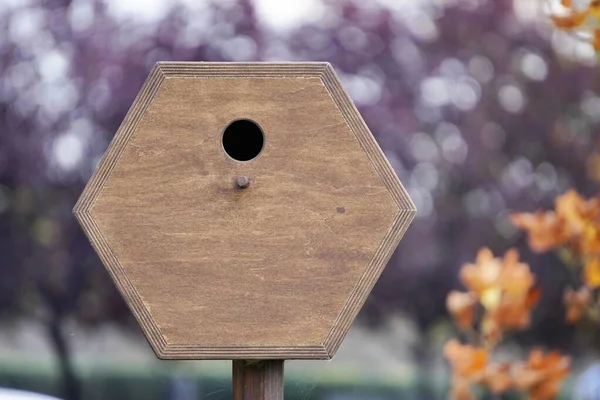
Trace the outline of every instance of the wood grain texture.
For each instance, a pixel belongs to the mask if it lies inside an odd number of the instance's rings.
[[[327,359],[333,356],[415,214],[415,207],[328,63],[249,64],[203,63],[157,63],[73,211],[139,322],[158,357],[172,359]],[[221,144],[222,131],[233,119],[248,118],[260,124],[266,140],[260,156],[248,162],[237,162],[226,156]],[[237,176],[248,176],[252,182],[247,189],[237,189],[233,183]]]
[[[232,364],[232,384],[233,400],[284,400],[284,360],[278,360],[250,362],[244,360],[235,360]]]

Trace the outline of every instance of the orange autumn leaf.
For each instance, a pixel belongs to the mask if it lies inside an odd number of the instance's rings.
[[[600,29],[596,29],[594,32],[593,38],[592,40],[592,44],[595,50],[598,51],[600,50]]]
[[[460,277],[464,285],[478,297],[486,309],[495,309],[499,304],[502,296],[510,296],[514,298],[521,298],[525,300],[534,284],[535,278],[527,264],[519,261],[519,252],[515,249],[511,249],[507,251],[502,259],[494,257],[493,253],[487,248],[482,248],[478,253],[474,264],[470,263],[464,265],[460,272]]]
[[[556,213],[560,218],[564,220],[571,236],[579,235],[583,233],[588,225],[592,222],[595,222],[600,214],[600,198],[597,197],[587,200],[577,193],[575,190],[571,189],[555,199],[555,205]]]
[[[498,283],[505,294],[513,296],[521,296],[528,295],[531,288],[534,284],[535,278],[527,264],[519,261],[519,252],[515,249],[510,249],[506,252],[502,262],[502,268],[498,278]]]
[[[526,363],[521,363],[516,365],[513,370],[513,381],[516,388],[523,390],[528,391],[530,400],[547,400],[554,399],[558,394],[563,380],[570,373],[570,357],[564,356],[557,352],[551,352],[545,355],[540,349],[535,349],[530,352],[529,358]]]
[[[576,291],[569,289],[566,290],[564,296],[564,301],[566,308],[566,321],[569,323],[574,323],[579,321],[583,315],[583,310],[590,304],[591,298],[591,294],[589,288],[583,287]]]
[[[598,32],[598,26],[600,22],[600,1],[596,0],[590,1],[588,5],[580,4],[576,7],[576,3],[571,0],[561,0],[560,4],[569,11],[564,15],[551,15],[550,19],[558,29],[569,31],[575,31],[584,34],[579,37],[589,37],[588,41],[591,43],[596,50],[600,50],[600,35]]]
[[[539,253],[544,252],[561,245],[565,243],[569,240],[569,236],[566,230],[564,221],[551,211],[545,212],[539,211],[535,213],[516,213],[510,215],[510,219],[513,225],[527,232],[529,245],[532,250]]]
[[[519,260],[519,253],[515,248],[507,251],[502,259],[494,257],[493,253],[487,248],[483,248],[478,252],[475,263],[465,264],[461,270],[461,280],[471,292],[465,293],[452,292],[447,299],[447,307],[463,330],[473,325],[473,310],[475,297],[483,306],[485,311],[480,328],[485,342],[489,345],[498,342],[501,338],[505,330],[523,329],[530,324],[531,310],[538,300],[540,295],[539,290],[533,288],[535,281],[535,277],[531,272],[529,266]]]
[[[563,16],[551,16],[551,19],[556,27],[563,30],[571,30],[581,26],[585,21],[588,15],[588,12],[572,12],[571,14]]]
[[[526,295],[513,296],[507,295],[503,296],[497,308],[489,312],[491,316],[499,327],[503,330],[520,330],[529,326],[531,319],[531,312],[533,307],[537,302],[540,296],[540,292],[539,289],[531,289]]]
[[[486,248],[482,248],[478,253],[474,264],[470,263],[464,265],[460,272],[460,276],[463,283],[468,289],[480,295],[487,290],[496,285],[502,266],[501,261],[494,256],[490,249]]]
[[[599,222],[600,212],[600,197],[594,197],[587,200],[581,196],[574,190],[570,190],[558,197],[555,202],[556,212],[565,222],[565,226],[571,239],[575,241],[574,246],[577,251],[583,254],[592,254],[600,251],[600,226]]]
[[[535,306],[541,297],[541,290],[538,288],[532,288],[529,292],[527,297],[525,303],[524,303],[527,308],[531,308],[531,307]]]
[[[463,330],[468,330],[473,326],[475,309],[477,302],[477,298],[470,293],[459,292],[457,291],[453,291],[448,294],[446,304],[448,311],[452,314],[458,325]]]
[[[600,288],[600,258],[594,258],[588,261],[587,261],[584,267],[584,278],[586,285],[592,289]]]
[[[497,394],[506,391],[512,387],[511,368],[510,364],[504,363],[489,366],[485,371],[485,375],[483,380],[483,384],[492,392]]]
[[[444,355],[451,365],[453,373],[459,377],[474,383],[482,379],[488,360],[488,356],[485,349],[472,346],[467,344],[463,345],[458,340],[454,339],[446,343],[444,347]]]
[[[502,293],[499,302],[495,308],[489,310],[492,317],[500,329],[504,330],[517,329],[525,329],[530,323],[531,315],[531,311],[539,299],[541,293],[539,289],[534,289],[535,277],[531,272],[528,265],[519,261],[519,255],[516,249],[511,249],[505,253],[503,260],[502,269],[498,281],[498,285]]]
[[[481,382],[484,376],[488,360],[487,352],[483,349],[468,345],[464,345],[454,339],[447,342],[444,347],[444,356],[449,362],[452,369],[452,386],[449,398],[453,400],[471,400],[475,398],[471,392],[471,385]]]
[[[596,0],[592,0],[590,4],[588,10],[588,14],[596,19],[600,19],[600,1]]]
[[[576,253],[585,255],[600,254],[600,197],[595,197],[587,200],[572,189],[555,199],[555,210],[546,212],[540,211],[533,213],[517,213],[511,215],[511,223],[527,232],[530,247],[537,252],[543,252],[569,243]]]
[[[600,255],[600,224],[595,221],[590,221],[584,230],[580,238],[578,243],[577,248],[583,255]]]
[[[467,381],[461,379],[453,378],[451,382],[451,388],[448,399],[453,400],[477,400],[471,391],[471,384]]]

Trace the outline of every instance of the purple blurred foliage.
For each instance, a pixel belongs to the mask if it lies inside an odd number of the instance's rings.
[[[130,315],[71,215],[71,209],[155,61],[169,60],[224,61],[324,60],[331,61],[420,211],[362,313],[363,320],[376,324],[399,309],[415,318],[421,330],[446,317],[445,295],[458,285],[458,269],[484,245],[499,253],[516,245],[537,274],[544,293],[534,329],[522,340],[566,347],[572,331],[562,323],[561,295],[566,279],[555,257],[531,255],[521,235],[508,224],[508,212],[550,206],[554,197],[571,186],[588,195],[599,191],[585,160],[599,151],[600,77],[594,56],[577,56],[578,45],[552,33],[541,17],[527,19],[513,12],[513,0],[327,1],[309,22],[276,32],[257,20],[250,0],[172,3],[159,18],[144,19],[114,14],[115,1],[31,0],[27,2],[12,1],[0,6],[0,303],[0,312],[7,315],[46,318],[50,328],[71,317],[88,326],[109,321],[133,326]]]

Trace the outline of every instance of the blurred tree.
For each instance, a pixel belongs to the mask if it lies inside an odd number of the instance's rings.
[[[474,255],[480,246],[490,246],[498,252],[516,244],[525,255],[530,254],[522,238],[508,220],[509,210],[531,210],[550,205],[557,195],[572,186],[589,195],[599,191],[586,165],[598,136],[599,86],[595,55],[591,47],[549,27],[541,3],[526,1],[389,2],[387,9],[352,1],[330,2],[323,14],[331,20],[304,26],[290,36],[290,53],[301,59],[325,59],[333,62],[339,71],[346,74],[345,84],[419,209],[418,217],[407,233],[363,311],[364,316],[376,322],[397,308],[409,312],[424,332],[444,315],[444,297],[457,283],[458,269]],[[539,280],[544,294],[530,333],[519,335],[522,341],[582,351],[591,341],[573,341],[572,329],[564,324],[562,292],[568,279],[556,258],[526,256]],[[415,359],[427,369],[430,349],[429,336],[422,333],[423,342],[415,349]],[[429,382],[422,382],[423,392],[428,392]]]
[[[346,76],[346,86],[359,105],[366,121],[375,132],[388,157],[417,204],[420,217],[411,228],[377,287],[370,306],[411,310],[424,327],[443,314],[445,292],[454,285],[457,269],[483,245],[505,248],[517,241],[524,248],[521,238],[507,220],[508,210],[538,208],[552,203],[556,195],[573,186],[590,195],[599,189],[586,169],[586,160],[591,155],[597,131],[597,101],[598,75],[596,68],[563,58],[554,51],[548,41],[551,31],[542,24],[544,17],[541,8],[535,24],[518,20],[510,1],[454,1],[443,7],[444,2],[416,2],[385,9],[346,1],[331,3],[325,15],[335,15],[337,23],[303,26],[290,40],[292,52],[299,58],[328,59]]]
[[[0,289],[0,316],[4,318],[39,318],[47,328],[48,337],[57,355],[64,380],[64,398],[72,400],[81,399],[81,393],[71,359],[64,323],[74,319],[83,327],[92,327],[100,323],[115,322],[127,328],[137,329],[128,310],[71,215],[71,209],[112,136],[120,124],[152,65],[159,60],[184,59],[221,61],[232,58],[225,51],[236,51],[236,42],[227,49],[223,41],[245,40],[257,47],[261,40],[251,6],[246,0],[227,6],[207,3],[195,15],[202,18],[200,25],[190,19],[185,8],[175,6],[157,21],[118,20],[111,8],[117,6],[98,1],[48,1],[0,5],[0,251],[2,255]],[[194,46],[183,46],[187,42],[193,42]]]

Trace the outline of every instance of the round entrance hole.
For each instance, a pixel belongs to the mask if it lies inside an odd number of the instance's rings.
[[[222,137],[222,142],[223,148],[227,155],[233,159],[239,161],[248,161],[253,159],[258,156],[262,149],[264,144],[264,136],[261,128],[255,122],[245,119],[237,120],[230,123],[225,130]]]

